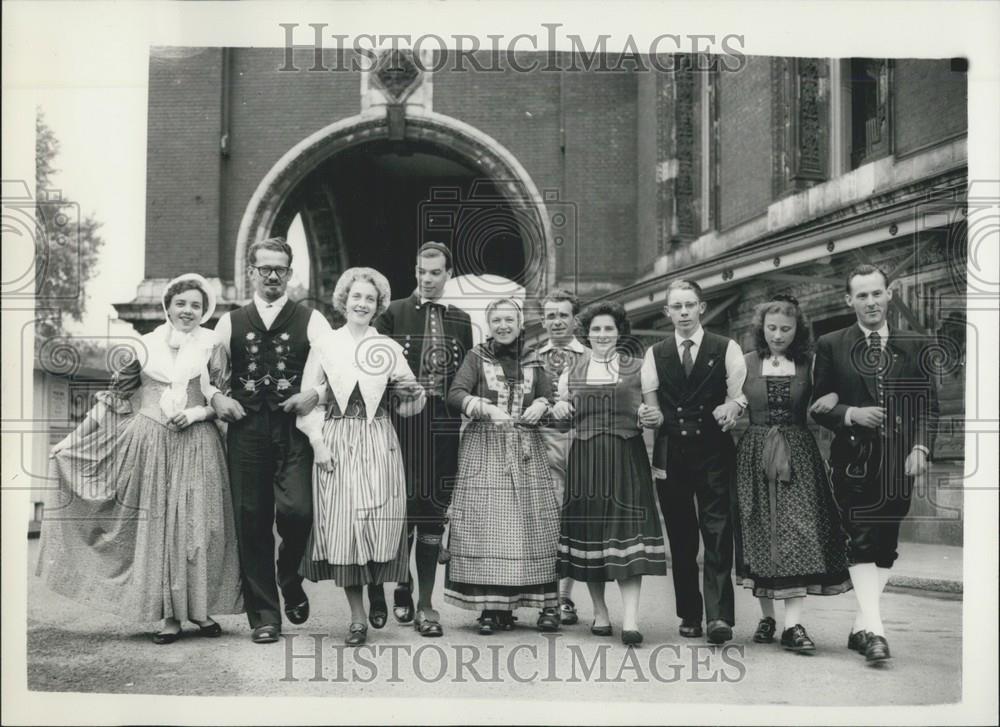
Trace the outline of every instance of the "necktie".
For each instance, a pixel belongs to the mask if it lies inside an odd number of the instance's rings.
[[[689,376],[693,368],[693,360],[691,354],[691,348],[693,345],[693,340],[688,339],[681,342],[684,349],[682,357],[682,364],[686,375]]]
[[[882,366],[882,354],[881,337],[878,332],[873,332],[869,335],[868,344],[868,356],[875,369],[876,373],[880,373]]]

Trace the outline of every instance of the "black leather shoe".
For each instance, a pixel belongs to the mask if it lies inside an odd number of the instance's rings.
[[[643,636],[642,633],[636,630],[623,630],[621,636],[622,643],[627,646],[633,646],[641,644],[643,640]]]
[[[798,652],[813,652],[816,648],[814,643],[801,625],[797,624],[796,625],[783,631],[781,637],[781,645],[786,649]]]
[[[686,619],[682,619],[679,629],[679,634],[684,637],[691,638],[698,638],[703,636],[703,631],[700,621]]]
[[[872,662],[886,660],[891,658],[889,647],[887,641],[884,636],[871,634],[867,642],[864,654],[867,662]]]
[[[253,630],[251,638],[254,643],[261,644],[273,643],[278,641],[281,631],[280,626],[272,624],[268,624],[257,627]]]
[[[498,625],[493,611],[482,611],[480,618],[478,619],[480,635],[488,636],[494,634],[497,629]]]
[[[514,630],[517,619],[511,611],[500,611],[494,612],[498,630],[509,631]]]
[[[413,621],[415,613],[414,604],[412,598],[412,591],[408,588],[404,586],[398,586],[394,591],[394,601],[393,614],[398,623],[409,623]]]
[[[554,608],[546,608],[541,611],[537,621],[537,627],[540,632],[554,632],[559,630],[560,626],[560,615],[558,609]]]
[[[305,622],[309,618],[310,612],[310,605],[307,597],[303,602],[297,605],[291,606],[286,605],[285,609],[285,613],[290,622],[297,625]]]
[[[562,625],[573,625],[578,623],[579,618],[573,601],[567,597],[560,598],[560,617]]]
[[[380,600],[376,599],[370,601],[368,619],[371,626],[376,629],[381,629],[386,625],[388,616],[387,605],[384,599]]]
[[[855,651],[861,654],[865,653],[868,641],[871,636],[871,633],[863,629],[859,631],[851,633],[848,640],[847,647],[851,650]]]
[[[221,627],[217,622],[211,621],[210,625],[204,625],[198,624],[198,635],[202,637],[216,638],[221,636],[223,632]]]
[[[153,635],[152,642],[157,645],[165,645],[176,642],[181,636],[181,631],[179,630],[176,632],[159,632]]]
[[[613,627],[609,624],[604,626],[600,626],[592,625],[591,629],[591,633],[598,636],[613,636]]]
[[[759,622],[756,630],[753,636],[754,643],[773,643],[776,630],[776,623],[774,619],[770,617],[763,617]]]
[[[732,639],[733,635],[732,628],[726,621],[719,619],[708,622],[708,632],[707,636],[709,643],[716,644],[721,644]]]
[[[349,633],[345,640],[346,645],[354,647],[360,646],[366,643],[368,627],[366,623],[354,622],[349,625]]]

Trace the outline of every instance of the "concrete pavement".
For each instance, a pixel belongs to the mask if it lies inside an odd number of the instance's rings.
[[[369,631],[369,645],[355,652],[341,647],[349,618],[345,598],[331,583],[305,584],[314,608],[310,620],[300,627],[285,625],[285,639],[274,645],[253,645],[243,616],[218,617],[226,633],[220,639],[200,639],[191,630],[183,640],[168,646],[154,646],[148,639],[156,624],[120,623],[115,617],[87,610],[46,590],[33,575],[38,542],[29,544],[28,625],[28,687],[33,690],[139,694],[473,698],[561,701],[620,700],[654,703],[836,705],[906,705],[952,703],[961,698],[962,603],[957,597],[927,598],[910,591],[890,591],[884,598],[884,616],[894,660],[875,668],[845,647],[854,607],[853,594],[807,599],[804,622],[819,649],[811,657],[788,653],[777,644],[756,645],[749,640],[759,616],[755,600],[743,589],[738,590],[735,640],[722,649],[677,636],[670,577],[648,578],[643,585],[641,622],[646,643],[634,652],[624,649],[618,636],[621,603],[615,585],[608,586],[608,600],[617,631],[612,639],[589,634],[591,612],[585,586],[578,584],[574,594],[582,621],[554,636],[543,636],[534,629],[535,614],[521,609],[517,630],[488,637],[478,636],[472,613],[439,604],[446,632],[443,639],[425,639],[392,620],[383,631]]]

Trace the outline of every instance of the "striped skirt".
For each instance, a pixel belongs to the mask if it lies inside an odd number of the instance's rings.
[[[301,575],[313,581],[332,579],[340,586],[407,580],[406,500],[405,477],[396,433],[387,417],[377,417],[370,423],[363,418],[343,417],[326,419],[323,429],[323,439],[332,452],[333,469],[329,472],[314,466],[313,479],[314,522],[300,570]]]
[[[607,434],[599,434],[589,439],[578,439],[573,442],[568,461],[566,503],[563,513],[558,550],[559,575],[581,581],[596,582],[624,579],[640,575],[666,575],[665,546],[658,503],[654,492],[648,457],[642,436],[638,435],[627,439]]]

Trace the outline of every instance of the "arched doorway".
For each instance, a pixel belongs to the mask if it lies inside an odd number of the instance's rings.
[[[339,274],[348,266],[367,265],[379,269],[389,278],[394,298],[408,295],[414,286],[414,251],[423,241],[438,240],[451,246],[458,274],[497,274],[523,285],[531,299],[541,293],[554,272],[550,224],[544,203],[529,176],[510,153],[490,137],[454,119],[433,113],[408,118],[403,138],[390,140],[386,117],[353,117],[319,131],[291,149],[263,178],[245,212],[237,239],[236,270],[243,270],[246,249],[253,241],[286,232],[297,218],[305,232],[310,256],[309,297],[315,306],[326,308]],[[237,273],[237,297],[246,297],[246,280]]]

